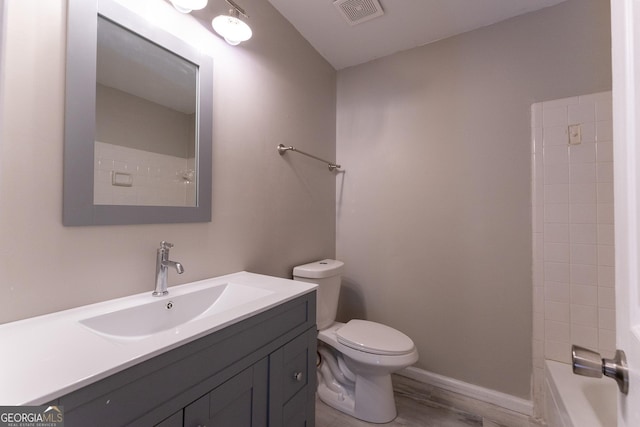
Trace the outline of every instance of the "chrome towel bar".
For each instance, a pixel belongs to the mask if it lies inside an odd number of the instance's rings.
[[[330,171],[334,171],[336,169],[340,169],[341,165],[328,161],[313,155],[300,150],[292,146],[287,147],[282,144],[277,145],[277,150],[280,155],[284,155],[288,151],[293,151],[323,162],[327,164]]]

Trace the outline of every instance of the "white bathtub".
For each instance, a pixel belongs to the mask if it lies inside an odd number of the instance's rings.
[[[546,420],[549,427],[615,427],[617,423],[617,400],[618,390],[615,382],[607,378],[596,379],[573,375],[571,365],[547,360],[545,374],[545,410]]]

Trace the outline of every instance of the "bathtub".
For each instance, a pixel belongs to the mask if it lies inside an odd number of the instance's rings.
[[[548,427],[615,427],[617,423],[617,401],[618,389],[615,382],[606,378],[602,379],[589,378],[572,374],[571,365],[547,360],[545,372],[545,387],[544,408]]]

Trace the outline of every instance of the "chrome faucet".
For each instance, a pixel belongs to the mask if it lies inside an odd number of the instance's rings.
[[[152,295],[157,296],[168,295],[167,284],[168,267],[174,267],[178,274],[183,274],[184,269],[181,263],[169,260],[169,251],[174,245],[166,241],[162,241],[157,251],[156,268],[156,276],[155,289]]]

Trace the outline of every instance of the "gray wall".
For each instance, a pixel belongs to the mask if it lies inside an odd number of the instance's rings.
[[[13,320],[152,289],[156,246],[162,239],[174,242],[173,257],[186,265],[184,276],[169,275],[171,285],[245,269],[285,277],[296,264],[334,255],[347,262],[342,317],[354,315],[381,321],[407,332],[416,342],[421,353],[420,368],[514,395],[528,398],[531,357],[530,103],[611,89],[608,3],[604,0],[573,0],[545,10],[340,72],[338,76],[338,116],[336,133],[336,73],[265,0],[244,0],[255,36],[251,41],[233,49],[208,31],[203,17],[201,38],[214,57],[213,222],[192,224],[65,228],[61,225],[64,82],[65,0],[8,2],[7,49],[3,49],[0,111],[4,111],[0,138],[0,272],[1,322]],[[280,157],[274,150],[280,141],[327,158],[337,158],[347,169],[336,181],[323,164],[296,154]],[[193,16],[174,15],[172,20],[194,20]],[[337,133],[337,157],[333,143]]]
[[[64,228],[61,221],[66,0],[23,0],[8,2],[6,47],[3,51],[4,77],[0,90],[4,119],[0,143],[0,234],[4,239],[0,251],[0,298],[3,302],[0,323],[154,289],[155,250],[162,239],[176,244],[171,257],[182,262],[187,272],[180,276],[170,273],[171,285],[244,270],[290,278],[292,266],[323,257],[335,256],[335,178],[320,162],[308,162],[299,156],[279,157],[275,148],[278,143],[293,144],[324,157],[335,157],[335,103],[336,73],[265,0],[245,0],[243,5],[249,12],[255,38],[237,48],[228,45],[192,15],[181,15],[163,0],[152,2],[170,22],[172,30],[187,23],[191,34],[214,58],[213,222],[193,224],[116,226]],[[210,2],[209,20],[224,7],[223,2]]]
[[[529,398],[532,354],[531,158],[530,105],[535,102],[611,89],[609,3],[605,0],[570,0],[560,5],[338,72],[337,159],[347,169],[337,183],[337,257],[347,263],[340,317],[363,317],[395,326],[413,338],[420,352],[419,368],[520,397]]]
[[[108,143],[151,152],[184,158],[193,157],[195,150],[195,114],[187,114],[114,88],[97,83],[96,88],[96,127],[95,132],[97,141]]]

